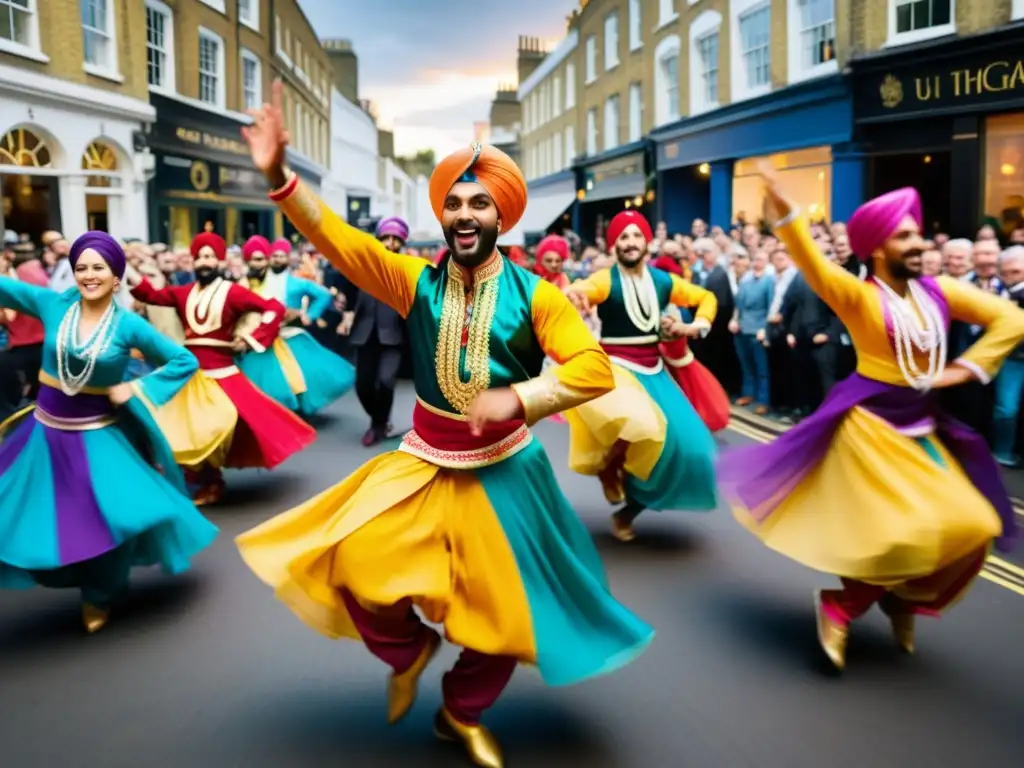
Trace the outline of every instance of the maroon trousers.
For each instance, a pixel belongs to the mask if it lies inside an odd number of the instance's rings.
[[[464,648],[455,666],[443,676],[442,690],[445,707],[456,720],[466,725],[477,725],[485,711],[493,705],[510,680],[517,664],[515,658],[489,655]],[[349,591],[341,590],[347,609],[368,650],[399,674],[409,669],[419,657],[434,631],[423,623],[412,607],[394,612],[376,613],[362,606]]]

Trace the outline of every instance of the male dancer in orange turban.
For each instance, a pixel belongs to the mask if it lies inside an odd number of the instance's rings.
[[[526,184],[516,165],[501,151],[478,144],[445,158],[430,177],[430,198],[451,252],[439,266],[391,252],[375,238],[346,224],[283,167],[286,140],[277,82],[273,102],[254,114],[254,125],[244,130],[256,166],[264,171],[285,214],[356,286],[395,308],[407,321],[413,349],[417,400],[413,424],[398,450],[376,457],[333,488],[237,539],[245,562],[302,618],[327,636],[356,638],[393,669],[388,688],[388,718],[395,723],[413,707],[420,677],[442,642],[439,635],[420,620],[416,608],[432,622],[443,623],[446,639],[464,648],[457,664],[442,679],[443,704],[434,721],[438,737],[462,744],[477,766],[503,766],[500,748],[479,720],[504,689],[519,662],[534,664],[547,683],[565,685],[610,672],[639,656],[654,632],[611,597],[595,545],[558,488],[548,457],[528,426],[554,413],[604,394],[613,386],[610,362],[559,289],[503,258],[495,247],[498,235],[514,226],[526,207]],[[560,366],[541,376],[544,354],[556,359]]]

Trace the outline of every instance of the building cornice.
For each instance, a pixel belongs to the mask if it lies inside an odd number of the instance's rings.
[[[75,106],[82,111],[100,112],[116,118],[137,120],[143,123],[153,123],[156,119],[156,110],[148,102],[118,93],[60,79],[28,70],[0,64],[0,94],[12,93],[46,103]],[[5,95],[0,95],[0,99],[9,98]]]

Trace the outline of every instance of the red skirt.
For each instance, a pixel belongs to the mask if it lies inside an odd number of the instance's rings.
[[[730,418],[730,402],[726,392],[711,372],[695,359],[688,346],[686,337],[661,344],[660,349],[666,367],[702,420],[711,432],[720,431],[728,425]]]

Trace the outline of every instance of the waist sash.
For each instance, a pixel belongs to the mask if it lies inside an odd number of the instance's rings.
[[[412,454],[436,466],[454,469],[475,469],[503,461],[529,445],[534,437],[523,420],[516,420],[486,424],[480,436],[472,436],[467,417],[444,412],[417,399],[413,414],[413,429],[406,434],[398,450]]]
[[[74,396],[69,396],[59,389],[45,383],[40,388],[34,415],[37,421],[46,426],[65,431],[85,431],[104,428],[117,422],[117,413],[106,394],[92,394],[84,391]]]
[[[647,374],[659,373],[663,367],[662,359],[657,341],[656,335],[652,343],[634,344],[615,343],[616,339],[602,339],[600,343],[613,362],[636,372]]]

